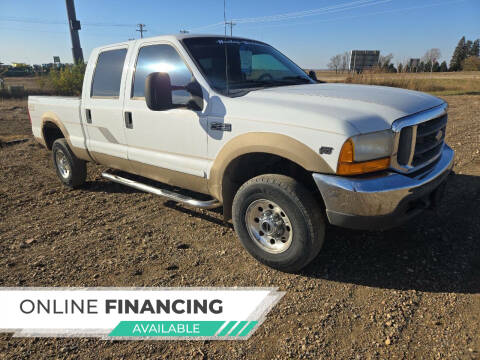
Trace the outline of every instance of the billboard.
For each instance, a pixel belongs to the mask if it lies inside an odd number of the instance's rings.
[[[420,63],[420,59],[418,58],[410,58],[409,61],[409,65],[410,69],[417,69],[419,67]]]
[[[379,60],[380,52],[379,50],[352,50],[350,58],[350,65],[349,67],[350,71],[361,72],[372,68],[378,65]]]
[[[60,57],[58,56],[53,56],[54,62],[55,63],[60,63]]]

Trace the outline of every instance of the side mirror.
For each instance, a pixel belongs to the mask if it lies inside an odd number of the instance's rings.
[[[145,99],[148,108],[153,111],[163,111],[181,107],[199,111],[203,109],[203,93],[202,88],[196,80],[192,78],[192,81],[185,86],[172,86],[171,83],[170,76],[166,73],[156,72],[148,75],[145,84]],[[186,103],[177,104],[173,103],[172,91],[182,90],[187,92],[191,95],[191,99]]]
[[[146,103],[149,109],[155,111],[163,111],[171,109],[174,107],[172,99],[172,89],[170,77],[167,73],[156,72],[148,75],[146,79],[145,86],[145,97]]]
[[[310,70],[308,74],[309,77],[313,80],[317,82],[318,82],[317,75],[316,77],[316,72],[314,70]]]

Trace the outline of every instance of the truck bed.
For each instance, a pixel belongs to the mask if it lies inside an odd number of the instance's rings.
[[[80,97],[43,96],[30,96],[28,99],[28,106],[32,124],[32,129],[33,135],[37,138],[42,138],[42,122],[47,121],[53,122],[57,125],[61,124],[64,127],[73,146],[81,148],[85,148],[85,139],[81,123],[80,111],[81,101]]]

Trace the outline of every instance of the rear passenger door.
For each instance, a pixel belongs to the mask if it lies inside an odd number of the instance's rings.
[[[124,170],[128,170],[127,149],[125,134],[123,112],[124,91],[126,76],[129,52],[127,44],[98,50],[92,57],[93,61],[88,64],[86,77],[92,79],[83,92],[81,115],[87,134],[87,147],[92,157],[98,162],[107,166]]]

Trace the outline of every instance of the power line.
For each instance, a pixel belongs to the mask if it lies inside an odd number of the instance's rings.
[[[265,22],[282,21],[306,17],[309,16],[314,16],[326,14],[351,10],[363,7],[379,5],[385,3],[393,1],[394,0],[358,0],[345,3],[332,6],[328,6],[316,9],[294,12],[280,14],[253,18],[246,18],[232,19],[236,24],[257,23]],[[194,30],[201,30],[225,24],[227,22],[222,22],[220,23],[215,23],[195,28]]]
[[[225,25],[225,22],[219,22],[217,23],[206,25],[191,29],[192,31],[196,31],[205,29],[215,27],[222,25]]]
[[[384,0],[380,1],[376,0],[357,0],[351,2],[328,6],[316,9],[301,11],[280,14],[268,16],[249,18],[235,19],[236,22],[241,23],[251,23],[264,22],[279,21],[299,18],[324,14],[333,12],[337,12],[349,10],[354,9],[361,7],[372,6],[380,4],[387,2],[394,1],[392,0]]]
[[[63,35],[67,34],[67,31],[53,31],[43,30],[33,29],[19,28],[13,27],[7,26],[9,27],[0,27],[0,29],[4,30],[8,30],[18,32],[16,31],[33,32],[40,32],[54,34],[59,34]]]
[[[39,18],[18,17],[0,16],[0,22],[7,22],[30,23],[38,24],[53,25],[65,25],[68,23],[61,21],[51,20],[47,20]],[[95,22],[83,22],[83,25],[98,27],[131,27],[136,24],[111,23]]]
[[[136,25],[138,26],[136,27],[140,28],[135,31],[140,32],[141,36],[142,39],[143,37],[143,33],[148,31],[146,30],[145,29],[146,25],[141,23]]]
[[[232,38],[233,34],[233,26],[237,25],[238,24],[232,21],[227,22],[226,20],[225,24],[226,26],[229,25],[230,27],[230,35]]]
[[[467,0],[454,0],[438,3],[434,3],[416,6],[400,8],[386,10],[354,15],[338,17],[302,22],[295,22],[287,24],[275,24],[259,26],[248,26],[245,28],[253,29],[260,28],[264,29],[268,27],[270,28],[274,28],[290,26],[309,25],[323,22],[327,22],[352,19],[363,17],[386,14],[404,11],[414,10],[428,8],[437,6],[446,5],[462,2],[469,1]]]

